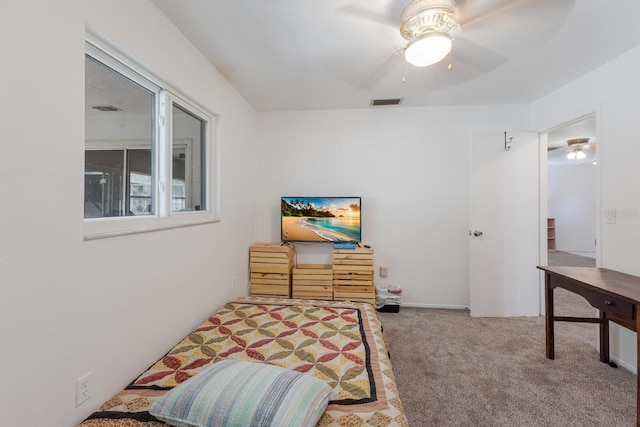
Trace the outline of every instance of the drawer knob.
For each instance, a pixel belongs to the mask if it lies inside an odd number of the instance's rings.
[[[608,306],[614,306],[615,304],[615,302],[607,300],[605,300],[605,305]]]

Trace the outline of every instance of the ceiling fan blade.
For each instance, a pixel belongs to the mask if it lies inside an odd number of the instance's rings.
[[[502,8],[510,4],[518,2],[520,0],[486,0],[482,1],[474,0],[457,0],[457,14],[463,25],[473,25],[473,23],[486,17],[492,13],[496,13]]]
[[[582,144],[576,144],[569,146],[557,147],[553,148],[549,148],[548,151],[554,150],[558,148],[562,148],[561,152],[565,155],[576,151],[589,152],[596,150],[596,144],[584,143]]]
[[[463,62],[480,71],[487,72],[497,68],[508,60],[506,57],[490,49],[484,47],[472,41],[462,34],[454,39],[451,55],[454,59]]]
[[[462,33],[483,46],[490,46],[496,51],[506,55],[515,54],[529,48],[539,46],[551,38],[567,19],[574,6],[575,0],[490,0],[483,2],[467,0],[459,0],[458,14],[461,22]]]
[[[515,19],[524,20],[549,20],[549,16],[566,15],[572,9],[576,0],[486,0],[482,1],[472,0],[457,0],[458,5],[457,10],[458,16],[463,26],[472,27],[484,25],[490,26],[495,24],[500,21],[506,21]]]
[[[376,11],[359,6],[354,3],[340,7],[336,9],[337,12],[349,15],[357,18],[366,20],[375,23],[398,28],[399,23],[398,20],[399,15],[397,16],[391,14],[386,11]]]
[[[356,81],[355,86],[356,90],[366,90],[371,88],[388,74],[394,68],[404,61],[403,48],[398,49],[390,55],[382,62],[358,81]]]

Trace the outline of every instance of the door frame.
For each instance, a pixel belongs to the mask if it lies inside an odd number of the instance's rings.
[[[540,152],[539,159],[540,163],[539,168],[539,196],[540,218],[539,231],[540,265],[548,265],[547,234],[548,196],[548,168],[547,164],[548,132],[558,128],[566,126],[574,122],[582,120],[592,115],[595,115],[596,128],[596,159],[598,159],[596,166],[596,187],[594,190],[596,193],[596,231],[596,246],[595,250],[596,254],[596,267],[601,267],[602,263],[602,250],[603,246],[601,230],[601,226],[602,222],[599,214],[602,210],[601,202],[602,188],[602,176],[601,159],[605,150],[602,138],[602,110],[600,104],[598,106],[582,114],[575,115],[557,124],[539,132],[539,148]],[[544,274],[541,270],[539,275],[540,309],[541,316],[544,314],[545,293],[544,292]]]

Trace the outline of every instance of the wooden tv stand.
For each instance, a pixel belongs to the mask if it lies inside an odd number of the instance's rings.
[[[332,264],[294,264],[294,250],[289,246],[276,243],[263,243],[250,246],[250,295],[255,296],[276,296],[287,297],[367,302],[375,305],[374,268],[374,252],[373,248],[358,247],[351,249],[333,249],[332,258]]]

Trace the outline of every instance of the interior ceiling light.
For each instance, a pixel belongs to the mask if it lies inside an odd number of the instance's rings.
[[[446,33],[430,32],[410,42],[405,52],[405,57],[408,62],[416,66],[426,66],[434,64],[444,59],[451,49],[452,44],[450,36]]]
[[[413,65],[422,67],[434,64],[445,58],[451,50],[452,44],[451,34],[460,28],[459,22],[455,14],[456,0],[414,0],[402,11],[400,19],[400,33],[408,42],[405,52],[405,59]]]
[[[567,140],[568,147],[576,147],[572,151],[568,153],[566,157],[571,160],[582,160],[586,158],[586,155],[582,149],[583,144],[587,144],[591,138],[576,138]]]
[[[578,148],[567,154],[567,158],[572,160],[574,159],[579,160],[583,160],[586,156],[586,154],[581,150],[583,149]]]

